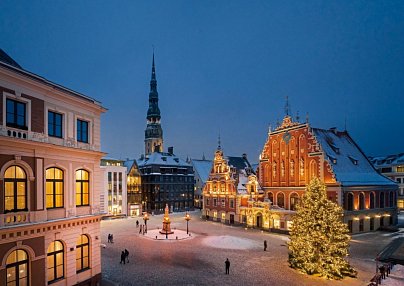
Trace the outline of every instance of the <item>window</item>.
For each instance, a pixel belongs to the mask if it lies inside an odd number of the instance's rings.
[[[365,209],[365,197],[364,193],[360,193],[359,196],[359,209],[361,210]]]
[[[400,173],[404,173],[404,166],[397,166],[397,172]]]
[[[395,206],[395,202],[396,200],[394,199],[395,197],[393,192],[390,192],[389,195],[389,207],[393,207]]]
[[[378,198],[380,198],[379,202],[379,206],[380,208],[384,208],[385,206],[385,196],[384,192],[382,192],[378,195],[381,196]]]
[[[209,198],[206,198],[206,204],[208,207],[210,202]]]
[[[268,199],[272,202],[270,203],[274,203],[274,197],[272,192],[269,192],[268,195]]]
[[[21,167],[17,166],[11,166],[5,171],[4,178],[5,205],[5,212],[27,211],[27,182],[26,175],[24,171]]]
[[[7,257],[6,264],[6,286],[24,286],[29,285],[29,269],[28,264],[29,260],[26,251],[18,249],[14,251]]]
[[[88,123],[89,122],[78,119],[77,120],[77,141],[85,143],[88,143]]]
[[[85,170],[81,169],[76,171],[76,206],[85,206],[89,205],[89,174],[90,173]]]
[[[48,135],[50,136],[62,138],[62,114],[57,113],[50,111],[48,111]]]
[[[216,208],[217,204],[217,200],[215,197],[213,200],[213,204]]]
[[[46,207],[49,208],[56,208],[63,207],[64,205],[63,177],[63,171],[60,169],[52,167],[46,170]]]
[[[362,232],[364,231],[364,219],[360,219],[359,222],[359,231]]]
[[[351,193],[348,193],[347,196],[347,202],[346,209],[349,211],[353,211],[354,197],[355,196]]]
[[[78,240],[77,242],[76,249],[76,271],[77,273],[83,271],[87,269],[89,269],[89,239],[87,235],[81,235]]]
[[[26,104],[22,102],[16,101],[11,99],[7,99],[6,102],[6,125],[10,127],[13,127],[27,130],[26,113]]]
[[[230,199],[230,208],[234,208],[234,199]]]
[[[376,208],[375,207],[375,196],[373,192],[371,192],[370,195],[370,209]]]
[[[291,193],[290,200],[290,210],[296,210],[296,207],[299,202],[299,198],[298,194],[294,193],[292,195]]]
[[[64,247],[61,241],[54,241],[49,245],[47,253],[47,270],[48,284],[52,283],[64,277]]]
[[[225,199],[221,199],[221,206],[224,207],[225,207]]]
[[[401,178],[398,178],[396,179],[397,183],[401,184]]]
[[[284,208],[284,194],[282,193],[278,193],[277,196],[277,205],[282,208]]]

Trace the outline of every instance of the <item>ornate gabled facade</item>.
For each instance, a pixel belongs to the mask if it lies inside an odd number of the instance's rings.
[[[98,101],[47,80],[23,69],[0,49],[0,225],[0,285],[99,285],[101,278],[100,223],[102,215],[100,208],[100,198],[103,178],[99,160],[106,154],[100,151],[100,116],[105,110]]]
[[[317,177],[326,183],[329,198],[344,207],[345,211],[344,220],[348,225],[352,233],[375,230],[380,227],[395,224],[397,220],[397,208],[396,204],[397,192],[397,186],[391,181],[377,173],[358,146],[349,135],[347,131],[338,131],[334,128],[327,130],[312,127],[307,123],[294,122],[291,117],[287,115],[281,124],[274,131],[270,131],[262,152],[260,156],[259,179],[267,198],[273,202],[274,206],[284,210],[284,214],[280,213],[279,218],[274,218],[274,227],[287,230],[291,224],[291,215],[299,201],[305,193],[305,187],[312,177]]]
[[[270,202],[264,199],[264,193],[260,187],[256,176],[245,154],[241,157],[225,157],[219,145],[216,151],[208,179],[203,190],[203,217],[211,220],[229,224],[242,224],[252,227],[269,228],[269,222]]]
[[[163,132],[160,121],[161,118],[160,111],[158,104],[158,100],[157,83],[155,69],[154,53],[153,52],[152,71],[150,86],[149,101],[149,105],[147,113],[147,126],[145,132],[145,155],[148,155],[156,151],[159,152],[163,152]]]

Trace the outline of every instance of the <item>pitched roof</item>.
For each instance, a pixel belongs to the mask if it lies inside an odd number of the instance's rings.
[[[10,65],[19,69],[22,69],[22,67],[4,51],[0,48],[0,61],[9,65]]]
[[[194,169],[194,170],[199,176],[203,183],[204,183],[208,180],[210,172],[212,168],[212,161],[210,160],[201,160],[191,159],[191,164],[193,165]]]
[[[397,154],[385,156],[369,157],[369,159],[376,168],[385,167],[389,167],[399,165],[404,165],[404,153],[400,153],[398,154]]]
[[[191,165],[185,161],[179,158],[173,154],[167,153],[153,152],[144,158],[138,159],[137,162],[139,168],[142,167],[154,165],[165,165],[169,166],[186,167],[190,167]]]
[[[250,164],[246,158],[242,157],[237,157],[229,156],[227,157],[228,161],[229,165],[230,165],[235,168],[239,169],[239,170],[247,168],[252,168]]]
[[[334,130],[327,130],[316,128],[311,128],[321,148],[329,162],[336,177],[336,180],[344,186],[383,185],[393,186],[397,184],[377,172],[364,154],[346,131],[342,132]]]

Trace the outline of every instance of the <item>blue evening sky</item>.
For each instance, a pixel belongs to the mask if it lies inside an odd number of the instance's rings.
[[[404,1],[156,1],[0,1],[0,47],[26,69],[48,79],[99,100],[109,111],[102,116],[102,150],[117,158],[138,158],[143,151],[153,44],[155,46],[156,68],[165,147],[174,146],[174,152],[181,157],[212,157],[220,133],[225,154],[235,156],[247,153],[251,162],[256,162],[267,137],[268,125],[274,126],[284,115],[285,96],[289,97],[292,113],[298,112],[304,122],[307,112],[312,126],[322,128],[338,127],[343,130],[345,119],[348,131],[367,155],[385,155],[404,151]]]

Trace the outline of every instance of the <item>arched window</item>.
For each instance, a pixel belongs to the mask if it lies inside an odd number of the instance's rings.
[[[365,209],[365,197],[364,193],[359,193],[359,209],[361,210]]]
[[[278,206],[283,208],[285,207],[284,198],[284,194],[282,193],[278,193],[277,196],[277,204]]]
[[[22,168],[18,166],[11,166],[5,171],[4,178],[4,189],[5,199],[4,197],[5,205],[5,212],[27,211],[27,181],[26,174]]]
[[[349,211],[353,211],[354,207],[353,209],[354,203],[354,195],[352,193],[348,193],[347,196],[347,210]]]
[[[53,241],[49,246],[47,252],[47,270],[48,284],[49,284],[59,279],[64,278],[64,247],[61,241]]]
[[[64,202],[63,179],[63,171],[60,169],[52,167],[53,168],[48,168],[46,171],[46,207],[49,208],[57,208],[62,207],[64,206]]]
[[[395,203],[394,196],[394,192],[390,192],[389,195],[389,207],[394,207],[395,205],[394,201]]]
[[[272,192],[269,192],[268,194],[268,198],[273,204],[274,202],[274,197]]]
[[[379,197],[380,198],[379,202],[379,206],[380,208],[384,208],[385,206],[385,196],[384,192],[380,192]]]
[[[89,247],[90,247],[89,243],[89,239],[87,235],[80,235],[80,236],[77,242],[76,249],[76,273],[89,269],[89,259],[90,254]]]
[[[265,177],[264,181],[266,182],[269,182],[270,180],[270,170],[269,165],[265,165],[264,168],[264,179]]]
[[[313,160],[311,160],[310,163],[310,178],[316,177],[317,175],[317,163]]]
[[[296,206],[299,202],[299,197],[297,193],[292,193],[290,197],[290,210],[296,210]]]
[[[86,170],[80,169],[76,171],[76,206],[88,206],[89,204],[89,174]]]
[[[28,261],[29,263],[28,255],[26,251],[19,249],[11,252],[7,258],[6,263],[6,286],[25,286],[29,285],[29,266]]]
[[[371,192],[370,195],[370,209],[376,208],[375,207],[375,196],[373,192]]]
[[[302,158],[300,158],[299,164],[299,168],[300,178],[303,179],[304,179],[305,169],[304,159]]]

